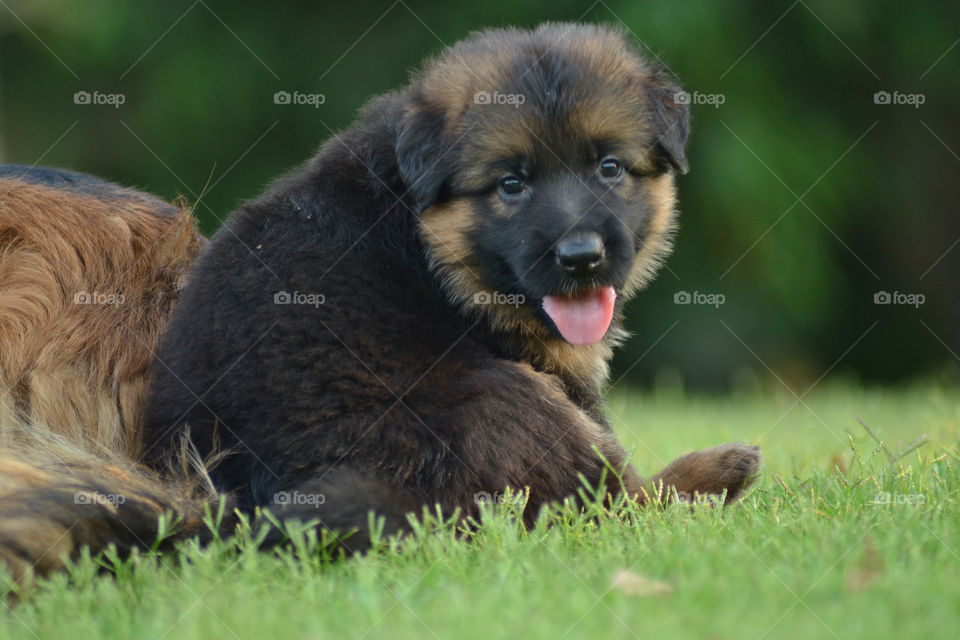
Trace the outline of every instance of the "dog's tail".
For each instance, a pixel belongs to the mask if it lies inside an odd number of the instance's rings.
[[[56,435],[37,430],[16,435],[16,442],[6,444],[0,451],[0,562],[18,582],[33,575],[39,576],[61,569],[68,558],[74,558],[84,547],[94,554],[113,544],[122,555],[133,549],[164,549],[183,537],[204,537],[212,533],[210,526],[217,513],[232,513],[232,506],[223,503],[204,472],[157,474],[125,458],[107,454],[95,455]],[[172,480],[173,476],[190,480]]]

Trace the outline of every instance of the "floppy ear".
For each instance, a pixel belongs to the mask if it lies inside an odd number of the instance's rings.
[[[647,79],[648,104],[656,138],[655,150],[677,173],[686,174],[689,168],[685,151],[690,129],[689,95],[682,91],[681,87],[663,73],[655,73]]]
[[[417,214],[437,201],[443,187],[452,174],[453,157],[448,157],[450,149],[444,129],[445,119],[443,115],[423,105],[414,105],[409,108],[398,125],[395,147],[395,151],[399,172],[408,194],[414,199]]]

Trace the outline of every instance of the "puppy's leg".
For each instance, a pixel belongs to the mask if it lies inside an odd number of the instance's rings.
[[[339,548],[349,554],[362,553],[369,548],[371,539],[370,518],[383,518],[382,536],[386,537],[410,529],[406,513],[416,513],[419,505],[400,489],[367,474],[360,473],[346,467],[337,467],[320,476],[275,494],[270,505],[263,505],[277,519],[283,522],[296,520],[302,523],[314,522],[318,527],[336,534]],[[267,547],[284,543],[287,539],[284,531],[272,528],[262,545]]]
[[[727,503],[733,500],[750,484],[759,467],[759,449],[734,443],[684,456],[645,483],[627,462],[627,453],[609,429],[599,424],[570,400],[556,378],[516,364],[500,363],[497,368],[489,367],[470,376],[446,376],[454,382],[437,382],[433,388],[444,388],[448,397],[470,397],[436,420],[430,415],[429,403],[436,401],[425,397],[421,406],[415,398],[410,403],[439,434],[446,428],[463,443],[458,449],[467,470],[427,493],[441,496],[441,504],[470,508],[475,492],[497,492],[507,486],[530,489],[527,516],[533,521],[542,505],[577,495],[584,481],[595,487],[604,482],[607,493],[615,495],[622,491],[642,502],[671,497],[670,486],[685,496],[726,494]]]
[[[698,496],[719,496],[726,492],[725,505],[735,500],[755,481],[759,469],[761,457],[759,447],[740,443],[729,443],[712,448],[693,452],[676,459],[647,482],[646,491],[655,498],[670,499],[674,489],[681,498],[690,500]]]

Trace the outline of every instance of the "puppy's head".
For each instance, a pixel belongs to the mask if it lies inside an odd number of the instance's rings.
[[[648,280],[669,249],[674,213],[673,174],[688,169],[684,150],[689,127],[688,107],[674,98],[680,87],[628,45],[622,33],[598,26],[550,24],[533,31],[505,30],[481,32],[459,43],[425,66],[408,89],[406,113],[398,126],[396,153],[401,176],[417,207],[424,242],[452,300],[489,318],[497,328],[576,345],[595,344],[618,333],[610,328],[620,305]]]

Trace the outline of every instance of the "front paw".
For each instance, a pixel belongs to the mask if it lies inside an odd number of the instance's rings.
[[[655,489],[661,496],[668,498],[673,493],[672,488],[682,497],[693,499],[697,496],[721,495],[725,494],[725,505],[735,500],[755,481],[760,468],[761,456],[759,447],[742,443],[728,443],[713,448],[697,451],[678,458],[652,479]]]

